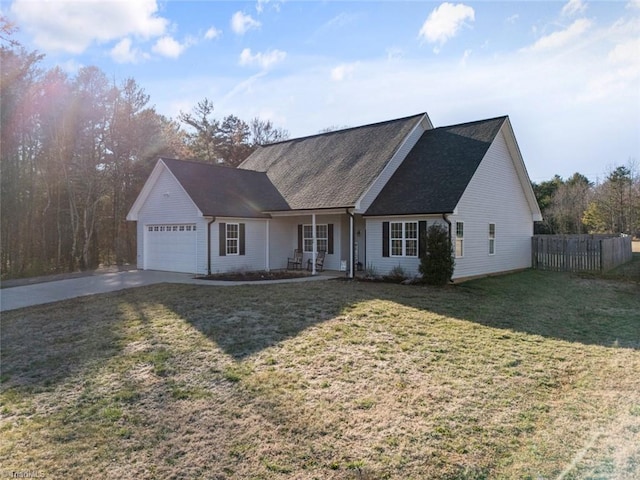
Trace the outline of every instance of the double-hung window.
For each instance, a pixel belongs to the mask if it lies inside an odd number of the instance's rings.
[[[316,233],[317,251],[323,251],[327,252],[328,248],[328,224],[316,224]],[[313,225],[303,225],[303,244],[304,252],[310,253],[313,252]]]
[[[496,228],[495,223],[489,223],[489,255],[494,255],[495,253],[495,244]]]
[[[391,256],[401,256],[416,257],[418,254],[418,222],[390,222],[390,236]]]
[[[456,222],[456,233],[455,256],[458,257],[464,257],[464,222]]]
[[[235,223],[226,223],[226,255],[239,255],[239,224]]]

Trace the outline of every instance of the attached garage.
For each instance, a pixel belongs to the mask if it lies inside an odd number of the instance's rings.
[[[145,254],[144,269],[176,272],[193,273],[197,271],[197,230],[195,224],[163,224],[159,225],[146,225],[144,231],[145,241],[144,250]]]

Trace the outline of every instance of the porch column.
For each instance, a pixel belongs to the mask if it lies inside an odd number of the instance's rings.
[[[349,213],[349,225],[350,229],[349,234],[349,243],[350,247],[349,264],[349,278],[354,278],[354,220],[354,215]]]
[[[271,220],[267,219],[265,228],[266,232],[266,245],[265,256],[266,254],[265,263],[265,269],[267,272],[270,271],[270,240],[269,236],[270,230],[270,221]]]
[[[315,212],[312,216],[312,275],[316,275],[316,268],[317,248],[316,225],[316,217]]]

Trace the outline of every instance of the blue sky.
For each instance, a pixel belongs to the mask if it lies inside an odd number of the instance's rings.
[[[509,2],[355,1],[176,1],[142,0],[114,1],[16,0],[2,3],[2,12],[21,28],[17,37],[26,47],[46,54],[44,67],[59,65],[73,75],[81,66],[96,65],[117,82],[132,77],[146,90],[158,112],[174,118],[206,97],[213,101],[218,118],[231,113],[246,120],[258,116],[288,130],[292,137],[309,135],[331,126],[356,126],[427,111],[435,127],[509,114],[531,179],[540,182],[558,174],[566,178],[578,170],[593,180],[600,179],[615,166],[640,160],[640,0],[592,2],[586,0]]]

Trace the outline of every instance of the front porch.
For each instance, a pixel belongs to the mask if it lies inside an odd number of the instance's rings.
[[[307,271],[308,266],[312,275],[328,272],[339,275],[354,276],[360,266],[365,266],[365,223],[362,216],[354,214],[348,209],[301,212],[271,212],[272,218],[268,221],[269,255],[269,270],[277,270],[290,268]],[[300,261],[294,266],[292,259],[296,250],[302,255]],[[316,265],[316,260],[321,252],[325,252],[322,265]]]

